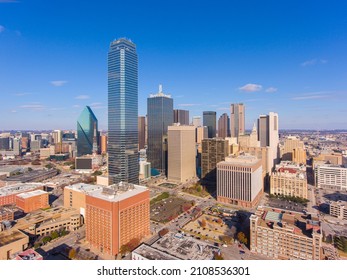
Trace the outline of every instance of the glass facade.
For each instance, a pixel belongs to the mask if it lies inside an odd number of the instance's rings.
[[[153,95],[147,99],[147,107],[148,129],[148,137],[147,160],[151,163],[151,167],[161,172],[166,174],[167,168],[167,136],[168,126],[173,124],[173,100],[170,96],[162,94],[161,92],[156,95]]]
[[[216,112],[212,111],[204,111],[203,114],[203,126],[207,126],[208,128],[208,138],[212,138],[216,137]]]
[[[110,184],[117,183],[122,181],[131,183],[138,184],[139,167],[138,158],[138,59],[135,44],[128,40],[124,39],[119,39],[111,42],[108,55],[108,168]]]
[[[92,154],[93,150],[94,128],[95,125],[96,133],[98,132],[98,121],[94,114],[89,106],[86,106],[80,115],[77,121],[77,155],[80,156],[90,154]],[[96,139],[98,139],[97,135],[96,134]]]

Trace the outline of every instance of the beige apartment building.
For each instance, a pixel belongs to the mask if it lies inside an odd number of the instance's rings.
[[[225,160],[217,164],[217,201],[224,203],[236,205],[243,207],[254,207],[259,201],[263,192],[263,186],[262,165],[260,160],[255,157],[248,155],[243,155],[236,157],[226,157]]]
[[[176,181],[180,182],[184,182],[192,178],[196,177],[196,161],[195,126],[189,126],[176,124],[172,126],[168,126],[168,180]]]
[[[322,236],[320,228],[320,222],[317,220],[311,220],[304,216],[301,213],[284,211],[280,209],[275,209],[259,207],[255,214],[251,215],[250,220],[250,248],[252,253],[263,255],[273,259],[296,260],[319,260],[321,257]]]
[[[289,136],[285,139],[284,144],[281,150],[281,156],[282,160],[287,161],[291,161],[295,162],[297,161],[294,161],[293,154],[294,149],[298,149],[300,151],[305,151],[305,149],[304,142],[299,139],[298,137],[294,136]],[[298,162],[296,163],[300,163],[302,162]]]
[[[298,165],[292,162],[284,161],[277,165],[275,171],[271,173],[270,180],[270,193],[276,195],[282,195],[300,197],[306,199],[308,198],[308,191],[307,180],[306,167],[302,165]]]
[[[343,201],[332,201],[329,206],[330,214],[330,215],[335,217],[341,220],[343,220],[347,221],[347,202]]]

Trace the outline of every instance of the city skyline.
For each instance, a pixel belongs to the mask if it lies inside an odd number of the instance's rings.
[[[202,116],[202,111],[217,111],[217,117],[228,112],[231,103],[244,103],[247,111],[246,129],[251,129],[258,116],[273,111],[281,116],[280,127],[284,129],[346,129],[347,123],[344,119],[346,111],[343,105],[346,100],[346,71],[344,66],[347,61],[344,51],[347,43],[345,14],[347,5],[332,1],[328,7],[319,3],[314,5],[293,1],[286,4],[286,11],[282,13],[278,6],[254,2],[251,10],[247,9],[248,3],[230,3],[222,0],[218,5],[212,5],[208,2],[184,3],[179,1],[174,5],[168,2],[165,7],[159,2],[151,0],[152,5],[139,4],[133,7],[126,3],[122,3],[125,10],[133,10],[133,18],[121,13],[111,22],[99,19],[98,13],[104,18],[109,18],[117,3],[105,3],[99,6],[84,3],[82,16],[76,21],[75,13],[80,9],[80,2],[70,3],[67,11],[64,0],[54,8],[54,14],[40,0],[33,3],[0,3],[0,58],[3,62],[0,72],[1,81],[0,86],[3,107],[2,114],[9,117],[0,126],[1,130],[18,129],[72,129],[81,109],[89,105],[98,116],[100,129],[105,130],[107,126],[107,66],[107,45],[113,38],[128,37],[137,43],[139,56],[139,115],[146,115],[146,99],[161,82],[174,99],[174,108],[189,110],[191,116]],[[172,25],[178,15],[181,22]],[[321,20],[321,14],[325,15],[326,20]],[[328,103],[330,111],[326,110]]]

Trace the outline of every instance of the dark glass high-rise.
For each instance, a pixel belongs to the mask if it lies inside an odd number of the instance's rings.
[[[212,111],[204,111],[203,114],[203,126],[207,126],[208,128],[208,138],[212,138],[216,137],[216,112]]]
[[[147,104],[148,136],[147,160],[151,163],[151,167],[167,175],[167,136],[168,126],[173,124],[173,100],[170,95],[162,94],[162,88],[163,87],[159,86],[159,93],[151,95],[147,100]]]
[[[108,161],[109,183],[127,182],[131,183],[138,184],[139,163],[138,162],[138,59],[136,51],[136,45],[127,39],[121,38],[111,42],[108,55]]]
[[[86,106],[82,112],[81,113],[77,121],[77,155],[80,156],[90,154],[92,154],[93,150],[93,141],[95,137],[95,130],[97,133],[98,129],[98,120],[89,106]]]

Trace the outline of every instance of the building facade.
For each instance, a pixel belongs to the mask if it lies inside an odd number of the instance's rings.
[[[211,139],[202,139],[201,166],[201,178],[208,179],[208,178],[215,179],[217,163],[221,161],[224,161],[226,156],[228,156],[229,144],[228,140],[221,139],[217,138]]]
[[[254,207],[259,201],[263,192],[263,188],[262,165],[260,160],[252,156],[240,156],[236,157],[226,157],[225,161],[219,162],[217,165],[217,201],[224,203],[231,204],[243,207]]]
[[[148,136],[147,161],[151,163],[151,168],[157,169],[159,171],[166,174],[167,172],[167,136],[168,126],[173,124],[173,100],[170,95],[167,95],[162,92],[162,88],[160,84],[159,89],[159,93],[151,95],[147,100],[147,106]]]
[[[175,125],[168,127],[168,179],[173,181],[184,182],[196,176],[196,158],[195,135],[195,127],[186,125],[180,125]]]
[[[146,117],[144,116],[139,116],[138,119],[138,136],[139,150],[144,149],[145,145],[146,133]]]
[[[347,221],[347,202],[345,201],[332,201],[329,205],[329,214],[341,220],[343,220]]]
[[[230,123],[230,127],[231,137],[239,137],[239,135],[243,135],[245,132],[245,109],[244,104],[240,103],[241,104],[231,104],[230,110],[231,112]]]
[[[91,193],[86,196],[86,239],[92,247],[94,247],[104,253],[114,256],[118,255],[121,247],[133,239],[138,239],[139,241],[150,233],[150,214],[149,191],[147,188],[140,186],[122,182],[116,185],[112,185]]]
[[[321,164],[323,165],[317,165],[315,168],[315,176],[316,186],[319,188],[335,190],[342,191],[346,191],[347,189],[347,168],[344,167],[339,165],[325,164]]]
[[[322,259],[320,254],[322,242],[322,234],[321,234],[319,221],[310,220],[302,215],[302,213],[290,212],[286,212],[282,210],[263,208],[258,208],[255,214],[251,215],[250,220],[250,248],[252,253],[264,255],[272,259],[297,260],[318,260]]]
[[[305,166],[296,165],[295,163],[287,162],[281,162],[281,164],[277,165],[275,171],[271,173],[270,180],[270,193],[276,195],[282,195],[289,196],[298,197],[306,199],[308,198],[308,191],[306,170]]]
[[[223,138],[230,137],[230,120],[229,116],[225,113],[221,115],[218,121],[218,137]]]
[[[116,183],[121,182],[138,183],[138,102],[138,60],[135,43],[123,38],[111,42],[108,54],[108,148],[108,165],[109,179],[111,183]]]
[[[182,125],[189,125],[189,112],[188,110],[174,109],[174,113],[173,120],[174,123],[180,123]]]
[[[21,209],[25,213],[29,213],[36,210],[46,208],[50,206],[49,203],[49,197],[48,192],[46,192],[42,190],[37,190],[33,191],[19,194],[16,197],[16,206]]]
[[[216,137],[216,112],[212,111],[204,111],[203,114],[203,126],[207,126],[208,128],[208,138],[212,138]]]

